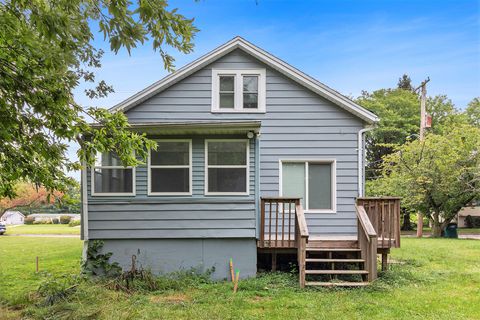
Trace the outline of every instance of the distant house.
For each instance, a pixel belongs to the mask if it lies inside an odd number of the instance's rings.
[[[63,213],[60,213],[56,214],[32,214],[28,216],[34,218],[34,221],[51,221],[56,218],[57,219],[58,219],[62,216],[70,216],[71,218],[71,220],[80,220],[80,214],[71,214]]]
[[[466,220],[467,216],[478,217],[479,220],[480,218],[480,201],[476,201],[478,202],[473,202],[471,206],[467,206],[461,209],[459,212],[457,217],[458,227],[467,227],[467,225]]]
[[[11,225],[14,225],[23,224],[24,222],[25,215],[18,211],[6,211],[0,218],[0,223]]]

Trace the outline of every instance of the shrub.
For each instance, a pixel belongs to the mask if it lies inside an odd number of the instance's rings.
[[[60,224],[69,224],[71,220],[71,217],[69,216],[63,215],[61,216],[60,217]]]
[[[59,224],[60,222],[58,218],[53,218],[52,221],[53,224]]]
[[[80,220],[73,220],[69,222],[69,227],[73,227],[78,226],[81,224]]]
[[[44,221],[40,220],[36,220],[34,221],[33,222],[34,225],[44,224]]]
[[[34,218],[34,217],[27,216],[24,220],[24,224],[30,225],[34,224],[35,219]]]
[[[43,223],[46,224],[51,224],[54,223],[50,220],[44,220]]]

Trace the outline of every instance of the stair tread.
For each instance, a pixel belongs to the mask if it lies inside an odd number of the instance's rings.
[[[306,251],[310,251],[327,252],[331,252],[329,251],[336,252],[334,251],[341,252],[348,252],[357,251],[361,251],[361,249],[357,248],[320,248],[310,247],[306,247]]]
[[[368,271],[364,270],[314,270],[309,269],[305,270],[306,275],[307,274],[368,274]]]
[[[363,259],[339,259],[335,258],[331,259],[325,258],[306,258],[305,261],[308,262],[365,262],[365,260]]]
[[[305,285],[310,286],[316,286],[335,287],[350,287],[367,286],[371,283],[367,282],[319,282],[311,281],[307,281],[306,280]]]

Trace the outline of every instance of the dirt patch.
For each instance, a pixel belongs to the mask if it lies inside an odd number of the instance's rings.
[[[158,303],[177,304],[181,304],[188,303],[191,301],[191,297],[185,294],[179,293],[175,294],[169,295],[156,296],[152,296],[149,300],[153,303]]]
[[[248,300],[253,303],[258,303],[271,300],[271,297],[264,297],[260,296],[256,296]]]

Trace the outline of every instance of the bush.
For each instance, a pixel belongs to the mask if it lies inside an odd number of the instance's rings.
[[[81,224],[80,220],[73,220],[69,222],[69,227],[73,227],[78,226]]]
[[[32,217],[27,216],[26,218],[25,216],[24,223],[25,224],[30,225],[34,224],[35,219]]]
[[[60,224],[69,224],[71,220],[71,217],[69,216],[63,215],[61,216],[60,217]]]
[[[59,224],[60,222],[58,218],[53,218],[52,221],[53,224]]]
[[[36,220],[34,221],[33,222],[34,225],[44,224],[44,221],[40,220]]]
[[[465,223],[467,228],[479,228],[480,226],[480,217],[479,217],[468,215],[465,219]]]

